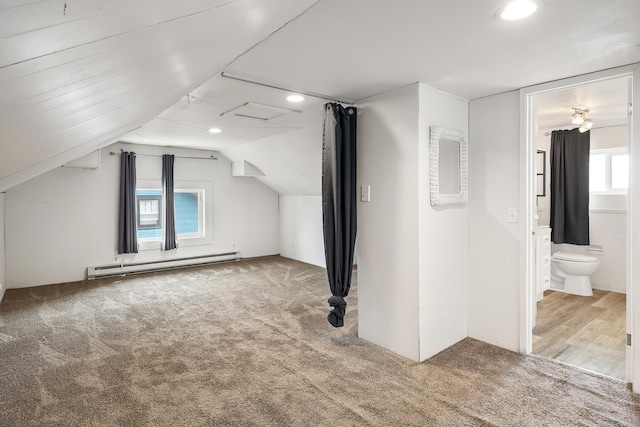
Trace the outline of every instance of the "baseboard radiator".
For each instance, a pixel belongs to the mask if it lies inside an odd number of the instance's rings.
[[[239,252],[227,252],[225,253],[188,257],[167,259],[155,261],[144,261],[128,263],[121,263],[108,265],[87,267],[87,279],[90,280],[100,278],[120,276],[181,268],[238,260],[239,258]]]

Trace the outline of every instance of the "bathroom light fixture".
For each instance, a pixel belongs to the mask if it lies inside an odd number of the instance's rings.
[[[509,21],[522,19],[531,15],[538,10],[542,9],[543,5],[542,1],[538,0],[514,0],[501,8],[496,12],[495,16],[503,20]]]
[[[572,124],[576,124],[578,125],[582,124],[585,120],[585,113],[589,111],[587,110],[583,110],[579,108],[574,107],[574,115],[573,113],[571,117],[572,119]]]
[[[579,125],[579,132],[583,133],[592,128],[593,124],[592,120],[586,118],[586,114],[590,110],[577,107],[571,107],[575,111],[571,116],[572,124]]]
[[[579,129],[580,133],[583,133],[591,129],[593,125],[593,123],[591,119],[585,119],[583,123],[580,125]]]
[[[221,129],[217,128],[211,128],[207,130],[209,131],[209,132],[214,134],[221,133]]]

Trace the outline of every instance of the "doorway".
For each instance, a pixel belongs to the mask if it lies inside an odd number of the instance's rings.
[[[566,294],[552,300],[546,298],[555,291],[544,289],[541,293],[536,281],[538,273],[536,263],[536,233],[540,216],[536,185],[538,168],[536,139],[542,134],[551,132],[550,128],[567,129],[572,126],[571,117],[574,107],[589,109],[588,103],[599,106],[591,109],[594,119],[597,111],[606,108],[593,98],[589,98],[589,93],[615,83],[624,88],[616,101],[622,111],[611,111],[602,115],[598,126],[594,123],[594,129],[612,129],[618,125],[618,133],[624,132],[628,146],[630,163],[633,170],[633,121],[626,116],[633,96],[632,83],[634,72],[638,74],[637,65],[563,80],[521,90],[521,124],[522,144],[521,161],[524,166],[521,174],[525,193],[521,201],[521,210],[526,213],[521,229],[526,242],[522,251],[526,266],[521,277],[522,288],[521,351],[528,354],[534,352],[534,339],[539,345],[542,333],[554,333],[551,327],[567,320],[573,325],[578,321],[560,313],[571,311],[572,295]],[[626,301],[621,301],[626,308],[623,322],[625,331],[623,336],[617,337],[619,354],[624,354],[624,360],[619,362],[626,367],[623,375],[600,372],[607,375],[621,377],[635,384],[633,364],[637,363],[631,346],[626,344],[627,334],[631,334],[633,326],[633,274],[631,263],[634,257],[631,251],[638,240],[628,233],[629,238],[622,244],[625,250],[621,256],[625,258],[622,276],[622,289],[607,289],[608,283],[596,287],[597,281],[593,281],[596,290],[593,301],[582,309],[585,318],[596,317],[607,309],[608,300],[620,300],[609,296],[609,292],[626,295]],[[581,356],[570,358],[571,353],[577,354],[574,343],[584,340],[584,333],[598,333],[592,326],[584,325],[582,331],[576,336],[567,338],[569,343],[549,344],[550,338],[546,338],[547,350],[552,349],[545,355],[590,370],[597,370],[590,366],[580,366],[579,359],[588,360],[596,356]],[[633,207],[632,196],[634,185],[629,188],[629,204],[620,210],[625,210],[623,221],[629,231],[637,212]],[[539,306],[545,311],[536,331],[536,319]],[[557,309],[555,315],[560,318],[550,320],[548,306]],[[549,121],[552,115],[561,116],[564,124]],[[614,209],[601,208],[599,214],[612,215]],[[562,304],[567,304],[567,310],[562,310]],[[537,353],[544,352],[539,347]],[[558,104],[552,109],[553,102]],[[570,330],[566,327],[559,329]]]
[[[532,353],[620,379],[625,380],[626,336],[625,298],[626,294],[626,218],[628,167],[611,167],[611,159],[618,163],[621,156],[628,160],[628,90],[630,77],[622,76],[583,84],[538,94],[532,97],[534,127],[534,139],[537,156],[536,169],[536,190],[535,231],[538,237],[535,241],[536,317],[532,340]],[[582,113],[579,117],[592,125],[588,133],[592,157],[589,212],[590,222],[590,246],[547,243],[550,227],[550,144],[552,131],[576,129],[579,125],[571,122],[576,110]],[[557,252],[575,254],[588,257],[600,265],[590,278],[594,292],[593,296],[572,295],[558,290],[559,283],[549,256]],[[617,177],[626,172],[624,178]]]

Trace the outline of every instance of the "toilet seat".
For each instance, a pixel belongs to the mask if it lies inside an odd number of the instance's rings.
[[[600,261],[595,257],[580,254],[561,252],[555,252],[552,256],[552,260],[556,260],[573,262],[584,263],[595,263]]]

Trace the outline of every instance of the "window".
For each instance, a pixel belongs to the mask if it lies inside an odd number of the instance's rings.
[[[149,239],[160,238],[162,234],[162,191],[154,189],[136,189],[137,211],[138,239]]]
[[[620,189],[626,190],[628,188],[629,176],[629,158],[628,154],[620,154],[616,155],[611,155],[611,188],[615,190]]]
[[[176,218],[176,230],[178,239],[198,238],[205,236],[204,217],[204,189],[174,189],[174,195]],[[164,222],[162,206],[162,189],[146,189],[138,188],[136,192],[137,204],[138,240],[161,240]]]
[[[179,189],[174,191],[174,195],[176,216],[176,231],[179,238],[183,238],[204,237],[204,190],[187,190]]]
[[[621,148],[592,150],[590,154],[590,178],[589,182],[590,186],[590,193],[599,194],[627,194],[629,175],[629,158],[626,147]]]

